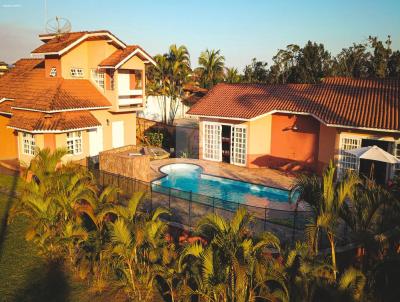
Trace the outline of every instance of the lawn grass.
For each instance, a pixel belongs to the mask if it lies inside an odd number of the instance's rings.
[[[62,266],[54,265],[50,266],[45,260],[38,256],[37,251],[33,243],[25,241],[25,233],[28,225],[25,217],[16,217],[11,224],[7,224],[8,213],[13,203],[18,202],[15,195],[11,193],[16,191],[20,182],[11,176],[0,174],[0,275],[0,302],[29,301],[31,302],[42,301],[115,301],[109,293],[105,293],[99,296],[89,293],[88,289],[87,282],[72,277]]]

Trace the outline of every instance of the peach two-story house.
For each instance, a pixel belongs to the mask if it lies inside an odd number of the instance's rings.
[[[108,31],[95,31],[73,32],[60,35],[40,35],[39,37],[43,44],[31,52],[34,58],[17,60],[14,68],[0,79],[0,159],[15,159],[28,164],[38,148],[49,148],[66,147],[69,153],[67,160],[78,160],[88,157],[96,157],[101,151],[136,143],[136,113],[143,109],[145,94],[145,73],[146,65],[155,63],[151,56],[138,45],[127,45]]]

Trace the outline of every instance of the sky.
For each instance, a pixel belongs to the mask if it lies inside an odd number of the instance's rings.
[[[37,37],[38,33],[45,33],[45,20],[58,16],[66,18],[71,22],[73,31],[107,29],[128,44],[139,44],[152,55],[166,52],[170,44],[187,45],[191,56],[192,66],[196,68],[198,55],[206,49],[220,49],[226,60],[226,67],[237,67],[240,71],[254,58],[271,63],[274,55],[278,50],[294,43],[302,46],[309,40],[322,43],[334,55],[354,42],[365,42],[369,35],[377,36],[385,41],[388,34],[392,36],[392,48],[400,50],[400,0],[334,0],[330,1],[316,0],[231,0],[227,1],[223,0],[119,0],[62,0],[0,0],[0,60],[12,63],[22,57],[29,57],[30,51],[41,44]]]

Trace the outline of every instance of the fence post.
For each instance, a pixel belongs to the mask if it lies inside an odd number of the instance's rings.
[[[153,204],[152,197],[153,199],[152,192],[152,185],[150,182],[150,212],[152,212],[153,208]]]
[[[191,212],[192,196],[192,191],[190,191],[189,207],[189,228],[191,228]]]
[[[118,190],[117,197],[118,201],[120,198],[120,191],[119,193],[120,187],[120,178],[119,180],[120,176],[118,174],[117,177],[117,186]]]
[[[212,197],[212,202],[213,212],[215,215],[215,197]]]
[[[295,240],[295,233],[296,225],[297,213],[298,203],[296,203],[296,205],[293,218],[293,223],[292,238],[292,246],[294,246]]]
[[[267,217],[267,209],[265,206],[264,224],[264,231],[266,231],[266,227]]]
[[[168,202],[168,208],[170,211],[171,207],[171,188],[169,188],[169,193],[168,197],[169,195]]]

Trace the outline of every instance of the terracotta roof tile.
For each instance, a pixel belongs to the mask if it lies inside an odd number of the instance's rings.
[[[117,40],[123,45],[126,45],[116,37],[110,32],[106,30],[100,30],[96,31],[90,31],[72,32],[63,34],[58,36],[54,35],[45,34],[43,35],[39,35],[39,38],[46,42],[31,52],[34,53],[50,53],[57,52],[61,51],[84,36],[88,34],[100,34],[104,33],[104,37],[111,35],[113,37]],[[88,39],[96,39],[96,37],[88,37]]]
[[[80,79],[46,78],[43,60],[37,59],[23,59],[18,61],[13,69],[8,73],[0,78],[0,99],[4,97],[9,98],[14,100],[13,107],[25,108],[30,109],[46,111],[52,111],[70,109],[105,107],[111,106],[110,102],[99,92],[89,80]]]
[[[126,58],[133,52],[138,49],[139,49],[151,58],[151,57],[148,53],[144,51],[144,49],[137,45],[130,45],[123,49],[117,50],[108,57],[101,62],[100,62],[99,66],[110,66],[114,67],[117,65]]]
[[[41,53],[58,52],[62,50],[82,37],[87,33],[85,32],[75,32],[73,33],[69,33],[61,35],[63,36],[58,36],[51,39],[44,44],[32,51],[32,53]]]
[[[0,113],[12,114],[11,113],[11,107],[12,101],[3,101],[1,102],[0,103]]]
[[[190,109],[188,113],[194,115],[213,116],[231,118],[250,119],[274,111],[286,111],[307,113],[315,116],[327,124],[340,126],[369,128],[400,131],[400,79],[394,79],[381,80],[375,79],[357,79],[337,77],[335,78],[326,78],[321,84],[287,84],[267,85],[245,84],[218,84],[205,96]]]
[[[19,110],[13,110],[9,125],[10,127],[30,131],[61,131],[85,128],[101,126],[100,122],[88,111],[77,111],[53,113],[51,114],[47,113]]]

